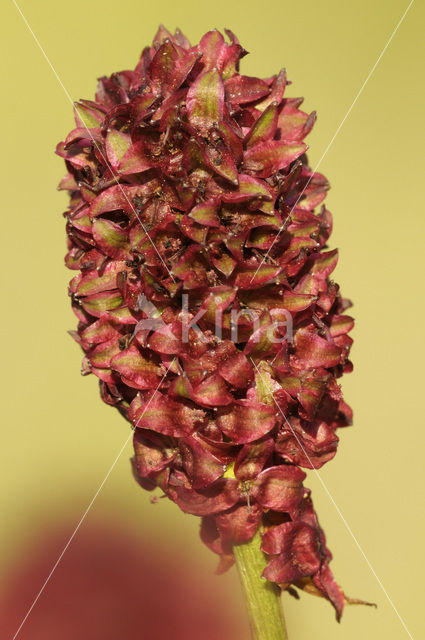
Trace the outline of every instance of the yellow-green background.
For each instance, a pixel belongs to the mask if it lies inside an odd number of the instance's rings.
[[[423,274],[423,207],[424,109],[423,58],[424,5],[416,1],[320,166],[332,183],[328,204],[335,217],[332,244],[341,250],[336,276],[345,294],[355,301],[354,371],[344,382],[346,397],[355,410],[355,426],[342,432],[338,456],[319,473],[416,640],[423,636],[424,509],[423,342],[424,311]],[[2,571],[4,579],[37,537],[63,516],[71,533],[128,434],[128,427],[119,414],[100,402],[95,378],[80,378],[80,350],[65,332],[76,324],[65,292],[69,275],[63,267],[65,195],[54,190],[63,172],[63,162],[53,154],[54,146],[72,127],[70,103],[11,1],[4,0],[2,6],[1,149],[1,366],[2,421],[1,456]],[[309,140],[312,165],[318,161],[408,4],[407,0],[353,1],[220,0],[143,2],[134,0],[99,0],[63,2],[22,0],[20,5],[72,99],[92,97],[97,76],[134,66],[141,48],[151,40],[159,22],[182,29],[193,42],[211,28],[232,28],[250,54],[241,67],[246,74],[269,76],[285,65],[292,83],[287,95],[306,95],[306,110],[318,110],[318,122]],[[299,603],[283,595],[291,640],[312,639],[404,638],[408,636],[313,471],[308,480],[334,556],[333,570],[348,594],[378,603],[378,609],[348,607],[339,627],[328,604],[305,594]],[[172,545],[171,536],[192,549],[195,561],[212,573],[216,558],[198,541],[198,521],[165,501],[153,506],[131,478],[128,461],[132,447],[128,444],[87,518],[107,509],[111,518]],[[231,575],[216,579],[234,588]]]

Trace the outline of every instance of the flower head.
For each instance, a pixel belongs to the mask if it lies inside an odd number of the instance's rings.
[[[100,79],[95,101],[82,100],[75,107],[76,127],[57,148],[69,171],[59,187],[70,192],[70,206],[66,214],[68,242],[67,266],[77,272],[70,284],[70,293],[79,324],[74,336],[85,352],[83,371],[98,376],[103,401],[117,408],[134,425],[134,474],[146,489],[158,487],[184,511],[202,517],[201,537],[221,558],[221,569],[232,563],[232,546],[250,539],[261,526],[264,552],[271,558],[263,575],[293,592],[295,586],[327,597],[340,616],[345,600],[329,569],[330,556],[307,489],[303,487],[306,469],[319,468],[335,455],[338,442],[337,429],[351,423],[351,411],[343,400],[337,379],[353,367],[348,359],[353,321],[345,312],[349,304],[330,277],[337,263],[337,251],[326,249],[333,219],[323,203],[329,184],[324,176],[309,169],[304,141],[317,117],[300,110],[302,99],[286,96],[286,70],[264,80],[240,74],[239,61],[246,53],[232,32],[210,31],[193,47],[179,31],[172,35],[161,27],[150,48],[145,48],[135,69]]]

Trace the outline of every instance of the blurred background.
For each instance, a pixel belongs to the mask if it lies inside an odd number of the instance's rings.
[[[354,372],[343,382],[346,398],[355,410],[355,426],[342,432],[338,456],[319,473],[413,637],[423,637],[424,501],[423,456],[425,441],[422,414],[423,374],[423,167],[425,94],[422,67],[425,6],[417,1],[413,5],[320,166],[333,185],[327,201],[335,222],[331,246],[341,249],[336,279],[355,304]],[[63,266],[65,195],[55,188],[64,171],[63,161],[54,155],[54,147],[73,126],[71,104],[11,0],[2,3],[1,154],[1,353],[2,435],[0,480],[1,536],[1,637],[11,639],[129,434],[127,422],[99,400],[96,379],[79,377],[81,353],[66,331],[76,325],[65,289],[70,276]],[[93,98],[97,76],[135,66],[142,47],[150,43],[160,21],[171,30],[179,26],[194,43],[209,28],[232,28],[250,54],[242,62],[243,73],[268,77],[285,65],[292,83],[286,95],[305,96],[305,111],[318,110],[318,123],[309,138],[311,165],[316,165],[406,8],[408,0],[365,1],[304,0],[301,4],[283,0],[193,3],[188,1],[151,3],[130,0],[57,3],[50,0],[21,0],[20,7],[72,99]],[[129,442],[21,631],[22,640],[86,638],[108,640],[118,638],[242,640],[247,637],[235,571],[215,577],[216,557],[198,541],[199,521],[163,499],[154,505],[131,477],[129,459],[133,451]],[[283,594],[290,639],[349,640],[382,636],[390,640],[409,637],[363,556],[313,472],[308,481],[334,557],[333,571],[347,594],[378,603],[378,609],[348,606],[339,626],[329,604],[304,593],[298,602]]]

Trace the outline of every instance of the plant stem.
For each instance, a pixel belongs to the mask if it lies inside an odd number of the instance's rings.
[[[253,640],[287,640],[287,636],[283,612],[281,605],[279,588],[274,584],[261,577],[266,564],[266,558],[260,547],[262,539],[258,530],[252,540],[245,544],[235,545],[233,549],[251,625],[252,635]]]

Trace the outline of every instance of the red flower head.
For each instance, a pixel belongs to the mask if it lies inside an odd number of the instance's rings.
[[[183,510],[202,517],[201,539],[221,556],[222,569],[232,562],[232,545],[251,539],[259,527],[263,534],[262,550],[270,557],[264,576],[294,592],[293,585],[328,597],[340,617],[345,597],[328,569],[330,557],[307,490],[303,487],[304,469],[319,468],[336,454],[338,429],[351,423],[351,411],[343,401],[337,379],[353,367],[348,359],[353,321],[345,312],[350,303],[340,296],[338,286],[330,279],[337,262],[337,251],[326,250],[333,219],[323,203],[329,185],[325,177],[309,169],[304,141],[317,117],[300,110],[302,99],[286,96],[286,71],[264,80],[239,74],[239,60],[247,53],[229,30],[228,41],[217,31],[208,32],[194,48],[178,30],[174,36],[161,27],[151,47],[144,50],[135,69],[100,79],[95,101],[82,100],[75,108],[76,127],[57,148],[69,171],[59,187],[70,191],[70,206],[66,214],[69,249],[65,264],[78,272],[69,287],[79,324],[75,337],[85,352],[83,371],[98,376],[103,400],[116,407],[134,426],[134,472],[141,485],[148,489],[158,487]]]

